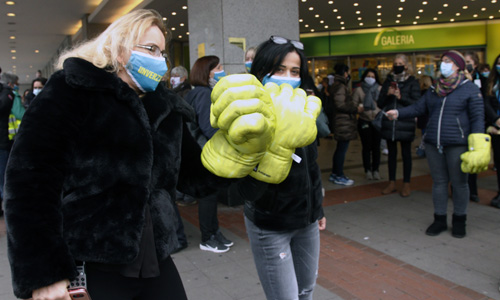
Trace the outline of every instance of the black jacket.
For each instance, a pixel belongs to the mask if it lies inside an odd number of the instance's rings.
[[[320,169],[316,162],[317,158],[317,145],[315,141],[307,147],[296,149],[295,154],[302,158],[301,163],[293,162],[289,175],[281,184],[269,184],[255,180],[250,175],[236,182],[236,188],[239,196],[245,200],[244,212],[246,217],[250,219],[258,227],[271,230],[290,230],[302,228],[322,218],[324,215],[322,207],[322,187]]]
[[[11,88],[4,84],[0,83],[0,150],[10,150],[12,145],[12,141],[8,137],[8,126],[9,116],[11,112],[12,107],[14,98],[14,95]]]
[[[186,94],[185,99],[194,109],[196,114],[196,120],[200,129],[205,137],[209,139],[216,133],[218,129],[212,127],[210,123],[210,115],[211,99],[211,95],[212,89],[207,86],[195,86],[191,91]]]
[[[391,84],[394,80],[391,74],[390,76],[389,74],[382,86],[377,103],[379,107],[385,111],[392,109],[397,109],[411,105],[415,103],[419,100],[421,94],[418,81],[414,76],[409,76],[404,82],[398,82],[398,88],[400,89],[401,99],[399,100],[393,95],[386,95]],[[386,117],[384,117],[382,123],[382,128],[381,132],[382,138],[392,141],[413,141],[415,136],[415,131],[416,123],[414,118],[399,118],[396,120],[391,121]]]
[[[112,264],[128,264],[137,257],[145,215],[145,206],[149,205],[153,224],[157,258],[163,261],[178,245],[176,231],[177,220],[173,207],[177,187],[182,192],[201,197],[214,191],[212,187],[219,181],[203,167],[200,159],[201,149],[188,132],[184,122],[195,118],[192,109],[178,96],[161,85],[153,92],[141,98],[124,82],[114,74],[104,71],[81,59],[71,58],[64,63],[64,69],[55,73],[27,111],[25,115],[8,163],[5,190],[5,207],[9,252],[15,296],[29,299],[33,290],[76,275],[75,260]]]

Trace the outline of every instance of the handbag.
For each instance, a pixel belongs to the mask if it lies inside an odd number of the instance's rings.
[[[382,110],[378,112],[373,121],[371,121],[373,126],[376,130],[380,132],[382,128],[382,123],[383,119],[385,116],[385,112]]]

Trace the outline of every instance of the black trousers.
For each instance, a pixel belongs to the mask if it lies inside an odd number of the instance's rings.
[[[411,149],[411,143],[413,142],[407,141],[399,141],[401,148],[402,157],[403,163],[403,182],[408,183],[410,182],[412,166]],[[389,181],[395,181],[396,177],[397,157],[397,141],[393,141],[387,140],[388,154],[388,161]]]
[[[500,193],[500,144],[500,136],[498,135],[491,135],[492,139],[491,138],[493,151],[494,161],[494,165],[496,169],[497,175],[497,184],[498,192]]]
[[[176,267],[170,256],[165,261],[160,262],[160,276],[152,278],[132,278],[126,277],[114,272],[106,272],[94,267],[89,263],[86,267],[87,281],[88,291],[92,300],[108,300],[112,299],[127,300],[183,300],[187,298],[182,282]]]
[[[365,172],[370,171],[379,171],[380,159],[380,148],[381,138],[380,133],[372,126],[371,122],[360,119],[358,121],[358,131],[361,139],[362,145],[362,154],[363,164]]]
[[[201,234],[201,241],[205,242],[210,239],[210,237],[216,233],[219,229],[218,219],[217,214],[217,193],[216,193],[209,196],[199,199],[198,203],[199,223]]]

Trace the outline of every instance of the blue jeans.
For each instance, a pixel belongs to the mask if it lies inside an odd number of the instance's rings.
[[[346,153],[348,149],[350,141],[337,141],[337,145],[333,157],[332,173],[338,176],[344,176],[344,172],[343,172]]]
[[[245,217],[245,224],[258,274],[265,293],[268,300],[308,300],[312,299],[314,286],[315,286],[318,270],[320,240],[319,233],[318,222],[309,225],[304,228],[295,230],[275,231],[262,229],[256,226],[252,221]]]
[[[426,143],[425,147],[426,155],[430,169],[433,181],[432,194],[435,215],[447,215],[448,191],[448,185],[451,181],[452,189],[453,211],[454,215],[466,215],[469,201],[469,190],[467,174],[461,171],[461,162],[460,155],[467,151],[467,146],[448,146],[443,148],[443,153],[439,153],[435,145],[431,145]]]
[[[0,198],[3,199],[4,188],[5,180],[5,173],[8,160],[10,152],[10,150],[0,150]],[[1,205],[1,201],[0,199],[0,203]]]

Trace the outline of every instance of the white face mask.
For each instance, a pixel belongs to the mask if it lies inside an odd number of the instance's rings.
[[[36,96],[39,94],[42,89],[34,88],[33,90],[33,94]]]
[[[182,78],[178,77],[171,77],[170,82],[172,86],[172,88],[176,88],[177,87],[181,84],[180,79]]]
[[[448,63],[442,62],[440,65],[440,71],[442,75],[446,78],[453,74],[454,73],[453,68],[453,64],[452,62]]]
[[[369,85],[373,85],[376,81],[376,79],[371,77],[365,77],[364,81]]]

